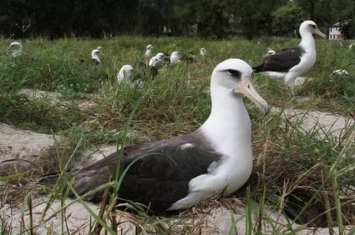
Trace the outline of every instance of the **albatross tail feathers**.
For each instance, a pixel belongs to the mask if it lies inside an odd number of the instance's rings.
[[[264,65],[264,63],[261,64],[256,66],[253,66],[252,68],[254,73],[255,72],[256,73],[261,72]]]

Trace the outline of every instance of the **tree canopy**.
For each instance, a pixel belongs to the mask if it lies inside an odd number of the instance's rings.
[[[136,34],[157,36],[166,34],[175,36],[194,34],[204,37],[215,38],[223,38],[236,34],[250,38],[266,35],[291,35],[302,20],[313,19],[321,27],[325,27],[340,21],[349,20],[350,24],[345,27],[347,37],[355,37],[355,0],[197,0],[193,1],[187,0],[93,0],[0,0],[0,34],[8,37],[12,36],[16,38],[33,37],[39,36],[53,38],[77,36],[82,37],[96,37],[115,36],[123,34]]]

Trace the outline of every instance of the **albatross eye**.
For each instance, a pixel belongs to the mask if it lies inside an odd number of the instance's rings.
[[[227,69],[229,70],[226,70],[228,74],[229,75],[235,78],[236,78],[240,79],[241,77],[241,72],[237,70]]]
[[[310,24],[309,26],[313,28],[314,30],[316,27],[316,25]]]

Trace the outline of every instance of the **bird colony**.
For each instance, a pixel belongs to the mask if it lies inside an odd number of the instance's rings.
[[[117,153],[113,153],[104,159],[71,173],[68,177],[72,178],[72,188],[79,194],[84,194],[110,181],[114,172],[127,170],[120,188],[120,200],[127,200],[142,203],[153,213],[186,209],[195,205],[206,198],[217,194],[229,195],[241,188],[248,180],[252,172],[253,164],[253,158],[251,122],[246,108],[243,102],[243,97],[250,99],[260,110],[261,115],[267,114],[270,108],[269,104],[259,93],[254,86],[252,81],[253,74],[260,73],[272,79],[278,80],[286,85],[292,86],[298,77],[312,69],[316,61],[316,52],[314,36],[327,37],[318,28],[314,21],[308,20],[302,23],[299,28],[301,40],[298,45],[276,51],[269,48],[266,54],[260,58],[261,64],[251,66],[246,62],[248,58],[226,58],[214,67],[210,80],[210,97],[211,101],[210,114],[202,125],[191,133],[171,138],[125,146],[123,150],[123,156],[121,164],[117,164]],[[142,61],[138,61],[134,64],[124,64],[118,71],[116,77],[118,85],[125,84],[142,87],[147,79],[152,79],[165,69],[202,59],[209,55],[204,47],[194,54],[184,54],[180,51],[162,52],[152,44],[148,44],[142,55]],[[17,58],[22,56],[22,46],[20,42],[12,42],[9,48],[11,57]],[[44,175],[38,183],[49,186],[55,185],[58,179],[58,174]],[[101,66],[100,56],[103,48],[99,46],[91,52],[91,59],[93,66]],[[336,70],[333,74],[346,74],[345,70]],[[93,196],[100,200],[103,192],[98,192]],[[68,195],[73,196],[73,192]]]

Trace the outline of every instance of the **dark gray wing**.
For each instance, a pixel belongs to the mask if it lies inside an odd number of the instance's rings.
[[[119,194],[120,198],[142,203],[150,207],[152,211],[163,211],[170,207],[173,203],[184,197],[188,194],[188,182],[193,178],[199,175],[207,173],[207,169],[212,162],[217,162],[221,156],[210,148],[207,148],[205,144],[201,144],[193,135],[186,135],[182,137],[176,137],[171,139],[131,146],[124,149],[124,156],[121,162],[121,172],[125,169],[132,163],[134,164],[128,169],[119,190]],[[109,181],[110,177],[116,171],[117,155],[118,154],[114,153],[106,158],[88,167],[81,170],[75,174],[74,187],[80,195]],[[193,144],[192,147],[185,146],[185,148],[180,146],[188,143]],[[101,195],[96,195],[96,199],[100,199]]]
[[[296,65],[301,61],[301,57],[305,51],[299,46],[291,48],[289,48],[276,52],[276,54],[266,57],[261,65],[253,67],[254,72],[264,72],[268,71],[281,72],[286,72],[290,69]]]

